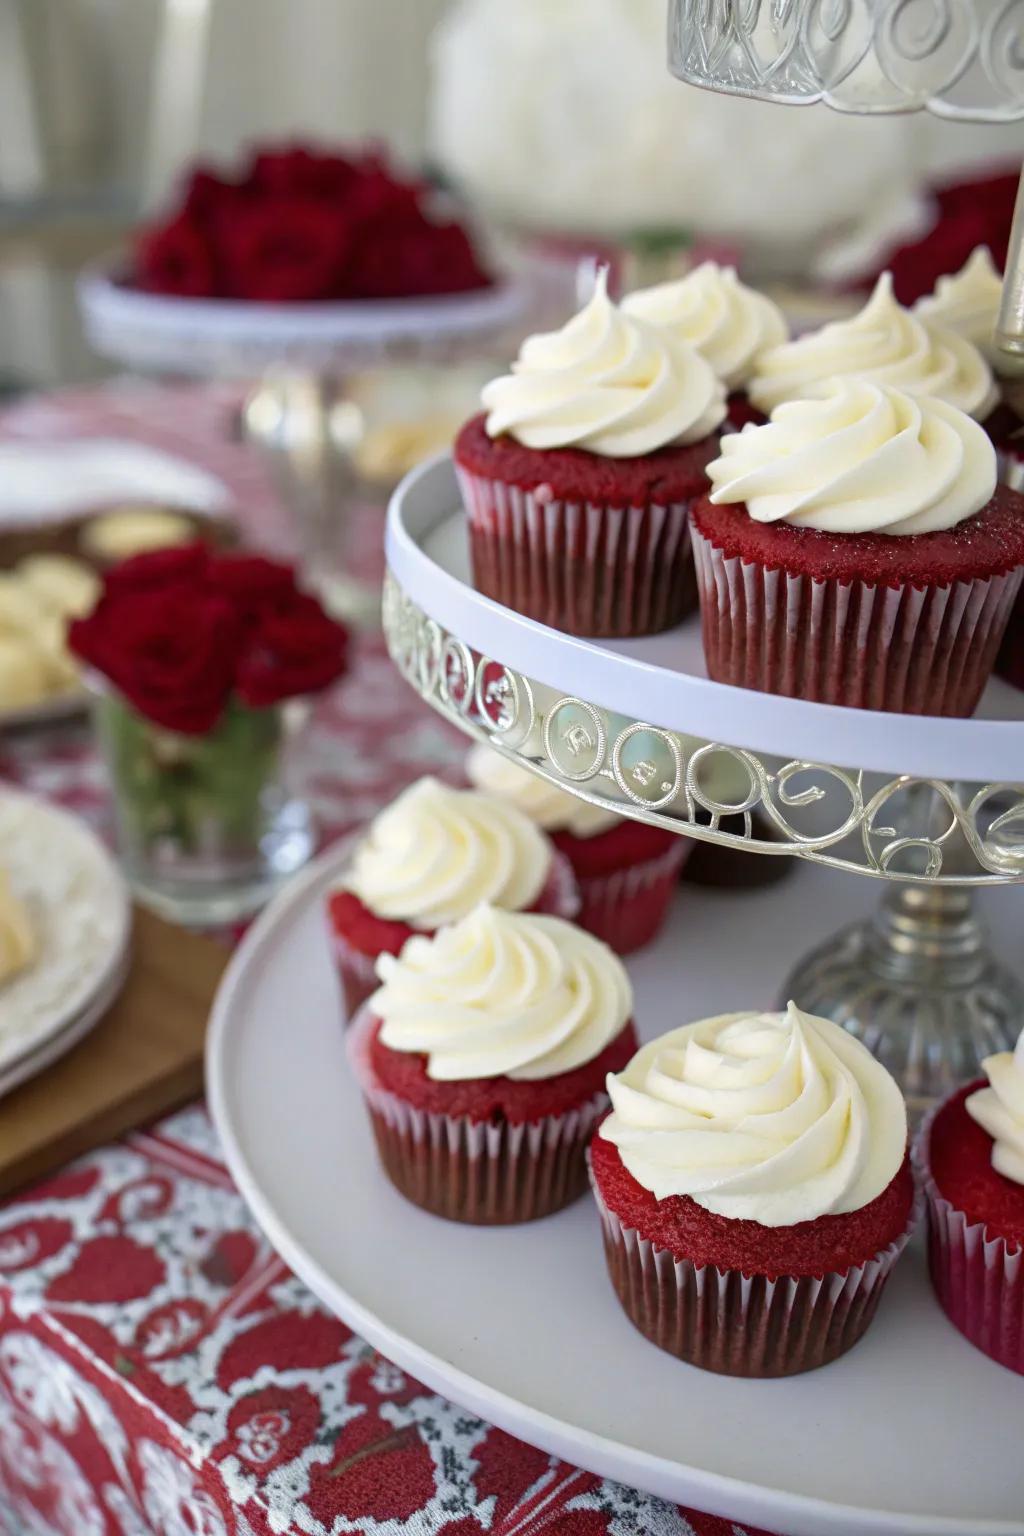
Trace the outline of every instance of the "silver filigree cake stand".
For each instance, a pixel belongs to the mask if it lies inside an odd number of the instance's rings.
[[[242,430],[266,455],[283,501],[292,511],[299,554],[308,573],[337,612],[355,620],[373,621],[379,611],[380,588],[367,586],[346,569],[347,512],[355,482],[353,455],[363,434],[362,413],[348,391],[347,380],[359,371],[391,364],[443,364],[464,361],[499,346],[525,313],[527,296],[521,284],[508,278],[487,289],[428,299],[278,304],[156,296],[133,289],[113,268],[85,271],[78,284],[78,299],[88,339],[96,351],[136,371],[176,375],[260,380],[243,410]]]
[[[978,719],[960,720],[890,715],[814,704],[731,688],[707,680],[696,618],[664,635],[623,642],[588,642],[558,633],[486,599],[471,586],[465,525],[451,462],[445,455],[419,468],[400,485],[389,507],[384,627],[392,659],[413,688],[448,720],[573,794],[641,821],[709,842],[775,857],[788,855],[888,881],[880,914],[801,962],[787,984],[787,996],[840,1020],[871,1045],[901,1081],[914,1108],[919,1110],[976,1070],[980,1056],[1013,1043],[1024,1019],[1024,986],[990,953],[971,905],[971,887],[1024,881],[1024,697],[998,681],[990,684]]]

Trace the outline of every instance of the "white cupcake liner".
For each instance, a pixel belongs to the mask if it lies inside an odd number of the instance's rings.
[[[817,1277],[786,1276],[773,1279],[681,1260],[625,1225],[606,1205],[591,1171],[590,1181],[600,1216],[609,1275],[626,1315],[646,1338],[679,1359],[716,1373],[752,1377],[777,1377],[801,1373],[829,1363],[855,1345],[869,1326],[889,1277],[919,1218],[922,1199],[916,1194],[905,1233],[871,1259],[846,1271]]]
[[[478,1121],[426,1110],[410,1104],[380,1084],[373,1068],[370,1049],[376,1018],[364,1006],[347,1034],[348,1057],[370,1115],[380,1160],[391,1182],[410,1201],[434,1214],[466,1223],[486,1225],[519,1223],[549,1215],[577,1199],[586,1189],[585,1149],[610,1100],[602,1092],[566,1114],[524,1123]]]
[[[997,1235],[989,1235],[984,1223],[971,1221],[941,1193],[931,1173],[930,1140],[935,1119],[949,1101],[948,1097],[927,1115],[912,1146],[914,1164],[927,1205],[929,1267],[935,1295],[951,1323],[979,1350],[1007,1368],[1024,1376],[1024,1249]]]
[[[581,903],[578,924],[605,942],[619,955],[631,954],[654,938],[664,922],[680,872],[693,847],[691,839],[679,837],[673,845],[660,855],[607,874],[590,876],[578,875]]]
[[[626,637],[658,632],[676,624],[695,604],[688,515],[693,498],[628,508],[555,499],[544,486],[531,491],[481,476],[455,465],[469,524],[474,580],[477,590],[516,611],[567,633],[599,637]]]
[[[715,681],[812,701],[886,711],[964,716],[972,714],[991,672],[1000,641],[1024,573],[1020,568],[1004,575],[943,586],[890,588],[859,582],[820,581],[727,556],[694,527],[692,539],[702,617],[703,643],[709,674]]]

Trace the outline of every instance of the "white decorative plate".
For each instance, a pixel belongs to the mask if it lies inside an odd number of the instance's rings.
[[[688,1505],[790,1536],[1024,1536],[1024,1381],[981,1356],[951,1328],[932,1297],[920,1241],[906,1253],[867,1337],[848,1356],[818,1372],[784,1381],[743,1381],[709,1375],[675,1361],[643,1340],[622,1315],[604,1271],[596,1213],[588,1199],[541,1223],[506,1229],[461,1228],[418,1211],[394,1191],[377,1167],[369,1128],[345,1059],[340,1008],[326,942],[322,900],[346,853],[334,850],[285,891],[250,930],[229,967],[212,1015],[207,1061],[210,1104],[232,1173],[275,1247],[326,1305],[413,1376],[510,1432],[588,1469]],[[802,866],[782,889],[746,893],[681,890],[670,925],[658,942],[631,962],[641,1034],[728,1008],[771,1003],[793,956],[864,911],[871,889],[827,870]],[[1004,949],[1024,921],[1024,890],[986,892],[984,908]]]
[[[82,1017],[102,998],[111,1003],[128,953],[131,917],[127,887],[107,851],[87,827],[72,815],[15,790],[0,788],[0,866],[10,878],[14,894],[26,904],[40,947],[33,965],[0,986],[0,1075],[78,1027],[80,1038]]]

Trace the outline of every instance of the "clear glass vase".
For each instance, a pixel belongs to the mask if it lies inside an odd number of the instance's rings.
[[[203,735],[185,735],[164,729],[142,716],[119,693],[104,687],[95,696],[95,724],[113,795],[119,852],[126,875],[141,903],[171,920],[194,927],[228,924],[254,914],[281,883],[304,865],[315,849],[315,831],[309,805],[290,788],[292,748],[309,710],[299,701],[254,711],[232,700],[214,729]]]

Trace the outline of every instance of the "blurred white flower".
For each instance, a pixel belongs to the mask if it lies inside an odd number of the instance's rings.
[[[876,231],[905,206],[914,184],[918,137],[909,118],[844,117],[823,107],[788,108],[705,92],[674,81],[667,70],[665,0],[458,0],[435,37],[431,129],[435,154],[461,187],[499,217],[542,229],[620,236],[668,228],[795,252],[829,233],[855,229],[867,215]]]

